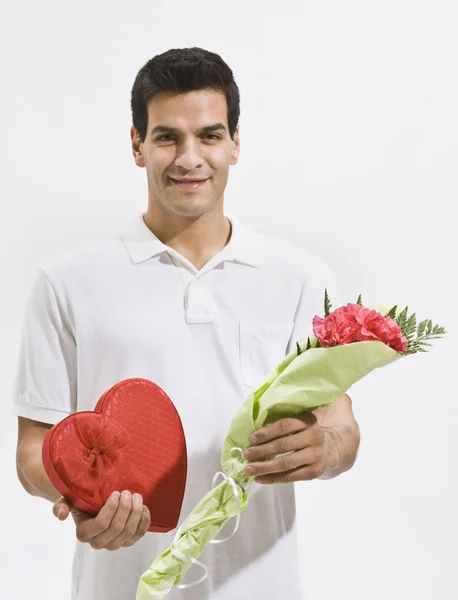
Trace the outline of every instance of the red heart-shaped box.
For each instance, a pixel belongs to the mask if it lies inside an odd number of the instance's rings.
[[[166,532],[176,528],[179,519],[185,488],[187,472],[187,454],[185,437],[180,417],[171,400],[161,388],[149,380],[138,378],[131,378],[119,382],[102,395],[93,411],[83,411],[72,414],[53,426],[46,435],[42,448],[42,458],[45,470],[55,488],[78,508],[93,516],[97,515],[111,492],[128,490],[132,493],[140,493],[151,514],[151,524],[148,531],[157,532]]]

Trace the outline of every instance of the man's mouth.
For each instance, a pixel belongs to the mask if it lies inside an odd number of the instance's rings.
[[[184,179],[182,180],[171,178],[170,178],[174,185],[175,185],[180,189],[187,190],[191,190],[196,189],[201,187],[205,184],[208,179],[198,180],[188,180]]]

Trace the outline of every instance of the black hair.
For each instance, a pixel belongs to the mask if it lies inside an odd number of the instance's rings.
[[[240,93],[233,76],[233,72],[218,54],[196,47],[179,49],[171,49],[150,59],[139,71],[134,82],[131,94],[131,105],[133,125],[139,134],[143,143],[147,135],[148,113],[148,104],[158,94],[165,92],[183,93],[200,90],[224,91],[227,104],[229,134],[232,139],[239,120],[240,112]]]

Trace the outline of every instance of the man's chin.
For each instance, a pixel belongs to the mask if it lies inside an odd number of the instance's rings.
[[[175,214],[179,216],[190,217],[198,217],[203,215],[209,212],[214,209],[216,203],[204,202],[196,200],[194,201],[190,200],[186,202],[178,202],[168,203],[168,209]]]

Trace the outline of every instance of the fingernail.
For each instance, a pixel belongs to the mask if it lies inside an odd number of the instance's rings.
[[[130,491],[126,491],[128,490],[124,491],[123,491],[122,495],[123,499],[128,501],[131,500],[131,496],[132,498]]]
[[[256,444],[258,440],[258,437],[256,435],[252,435],[250,439],[253,444]]]
[[[253,475],[256,471],[255,467],[248,465],[245,469],[246,473],[250,475]]]
[[[142,506],[143,504],[143,500],[141,495],[137,493],[136,492],[133,496],[134,503],[138,506]]]
[[[120,498],[120,493],[118,491],[114,491],[116,492],[113,492],[112,497],[114,501],[118,502]]]
[[[253,455],[253,450],[249,448],[245,450],[244,453],[245,458],[251,458]]]

